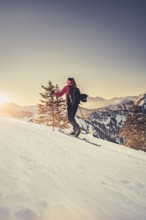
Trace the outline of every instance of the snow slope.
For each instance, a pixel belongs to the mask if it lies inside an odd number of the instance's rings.
[[[98,147],[94,146],[75,138],[67,136],[57,131],[52,131],[52,129],[44,126],[8,118],[0,117],[0,220],[126,220],[146,220],[146,153],[121,146],[95,138],[89,137],[93,141],[97,142],[102,146]]]

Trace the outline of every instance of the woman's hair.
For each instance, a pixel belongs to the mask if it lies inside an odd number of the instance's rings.
[[[75,87],[77,87],[77,85],[74,79],[74,78],[69,77],[68,80],[72,82],[70,83]]]

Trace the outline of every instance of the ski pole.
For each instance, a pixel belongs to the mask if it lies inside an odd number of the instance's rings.
[[[89,132],[87,123],[86,122],[83,114],[79,105],[79,109],[82,117],[86,125],[86,131]]]

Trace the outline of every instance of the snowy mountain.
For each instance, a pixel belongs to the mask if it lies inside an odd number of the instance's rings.
[[[134,105],[137,106],[141,106],[143,110],[146,110],[146,92],[144,93],[139,95],[137,99],[135,100]]]
[[[140,151],[136,151],[132,149],[95,138],[89,135],[87,136],[89,139],[98,143],[100,147],[93,146],[76,138],[67,136],[59,132],[58,130],[52,131],[52,129],[45,126],[26,122],[10,118],[0,117],[0,174],[0,220],[93,220],[126,220],[146,220],[146,156],[144,152]]]
[[[129,100],[125,99],[126,100],[122,100],[121,103],[120,103],[116,105],[111,105],[106,107],[100,108],[95,112],[93,112],[87,120],[90,125],[92,125],[93,129],[94,136],[100,138],[117,143],[122,143],[122,139],[118,136],[118,134],[121,128],[123,127],[128,115],[130,110],[133,106],[134,105],[134,101]]]
[[[123,101],[127,99],[127,100],[132,101],[134,101],[135,100],[137,96],[129,96],[125,97],[116,97],[109,99],[105,99],[101,97],[90,97],[88,98],[88,102],[83,104],[83,107],[89,109],[96,109],[107,106],[113,105],[117,105]]]
[[[121,144],[125,144],[126,146],[134,148],[134,149],[146,151],[146,93],[139,95],[136,100],[133,101],[129,100],[124,100],[120,103],[117,105],[112,105],[102,108],[100,108],[95,112],[91,114],[87,121],[92,127],[94,136],[106,140]]]
[[[31,119],[35,118],[37,114],[37,106],[33,105],[35,106],[21,106],[14,103],[2,103],[4,104],[0,104],[0,115],[6,115],[10,117],[22,119],[28,121]]]

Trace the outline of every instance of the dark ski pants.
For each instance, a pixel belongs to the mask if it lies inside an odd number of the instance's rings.
[[[72,124],[73,128],[74,132],[75,131],[80,128],[75,119],[75,116],[78,109],[78,105],[74,105],[76,106],[69,106],[67,107],[68,117],[69,122]]]

